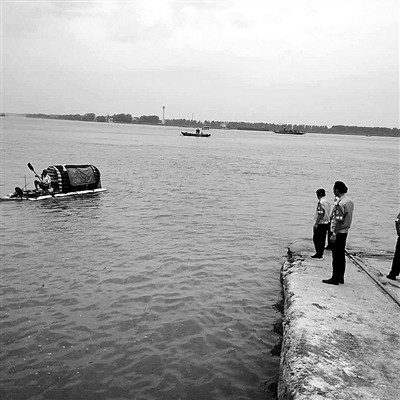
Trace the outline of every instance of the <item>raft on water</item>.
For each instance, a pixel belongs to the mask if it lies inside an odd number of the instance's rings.
[[[14,192],[1,198],[1,200],[40,200],[50,198],[84,194],[98,193],[107,190],[101,186],[101,174],[96,166],[88,164],[82,165],[52,165],[46,168],[51,180],[51,186],[49,190],[45,191],[41,189],[37,190],[27,190],[16,187]],[[34,171],[32,166],[28,163],[28,167]]]

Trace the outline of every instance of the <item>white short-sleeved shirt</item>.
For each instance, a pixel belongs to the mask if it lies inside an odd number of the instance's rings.
[[[327,224],[330,222],[330,218],[331,208],[330,204],[328,200],[324,198],[321,198],[318,203],[315,215],[315,221],[317,220],[319,213],[319,208],[321,208],[324,210],[324,214],[322,219],[317,223],[320,224]]]

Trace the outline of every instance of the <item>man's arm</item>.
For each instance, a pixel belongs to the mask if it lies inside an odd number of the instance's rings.
[[[345,217],[345,211],[342,205],[338,203],[337,205],[336,203],[333,213],[333,218],[332,222],[331,227],[332,234],[330,240],[331,242],[335,242],[337,233],[343,228],[343,221]]]

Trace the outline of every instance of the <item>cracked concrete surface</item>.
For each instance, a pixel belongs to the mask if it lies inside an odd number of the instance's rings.
[[[278,400],[315,400],[319,399],[368,400],[389,400],[400,399],[400,308],[358,265],[348,258],[344,285],[337,286],[324,284],[320,281],[331,277],[331,253],[326,251],[323,259],[312,259],[313,250],[307,242],[291,245],[290,250],[292,257],[282,266],[282,277],[285,299],[285,308],[283,324],[283,337],[278,394]],[[382,285],[389,287],[391,293],[400,298],[400,282],[389,281],[385,276],[391,267],[388,260],[363,259],[358,257],[356,261],[371,269]]]

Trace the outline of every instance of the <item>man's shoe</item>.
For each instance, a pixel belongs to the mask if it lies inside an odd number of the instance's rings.
[[[395,280],[396,282],[396,277],[392,275],[391,276],[390,274],[386,276],[388,279]]]
[[[332,250],[332,247],[328,246],[324,248],[326,249],[324,250]]]
[[[322,280],[323,283],[335,285],[339,285],[339,283],[331,278],[327,280]]]
[[[319,259],[323,258],[323,257],[316,254],[315,254],[311,256],[311,258],[315,258]]]

